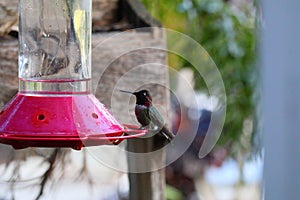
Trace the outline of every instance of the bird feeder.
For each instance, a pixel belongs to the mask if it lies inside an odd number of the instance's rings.
[[[110,113],[103,104],[98,101],[91,91],[91,0],[20,0],[19,5],[19,92],[4,108],[0,113],[0,143],[12,145],[16,150],[28,147],[70,147],[79,151],[83,146],[92,146],[110,144],[118,144],[124,139],[137,137],[145,134],[145,130],[140,130],[131,125],[121,125]]]

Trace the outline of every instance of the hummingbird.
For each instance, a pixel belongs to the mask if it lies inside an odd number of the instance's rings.
[[[152,102],[152,98],[149,91],[147,90],[141,90],[136,92],[132,92],[121,90],[120,91],[122,92],[131,94],[135,96],[136,97],[135,114],[137,121],[145,128],[152,131],[153,129],[157,133],[159,133],[154,136],[160,141],[157,141],[157,143],[162,143],[169,142],[169,144],[174,137],[174,134],[169,131],[165,124],[164,120],[162,116],[157,109],[153,106]],[[161,141],[161,139],[165,140]]]

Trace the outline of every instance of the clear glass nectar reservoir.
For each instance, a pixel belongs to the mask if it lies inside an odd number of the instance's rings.
[[[19,0],[19,65],[20,93],[36,93],[41,94],[54,93],[90,93],[91,67],[91,0]]]

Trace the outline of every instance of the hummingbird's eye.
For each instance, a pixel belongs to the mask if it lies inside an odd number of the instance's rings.
[[[148,95],[144,92],[143,95],[146,96]]]

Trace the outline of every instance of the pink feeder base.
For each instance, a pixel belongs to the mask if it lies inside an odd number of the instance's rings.
[[[109,112],[92,94],[84,95],[47,96],[31,96],[18,93],[5,107],[0,113],[0,143],[12,145],[16,149],[20,149],[30,147],[69,147],[78,150],[85,146],[94,146],[110,144],[118,144],[125,139],[138,137],[146,134],[146,130],[141,130],[134,126],[130,125],[125,125],[125,127],[118,123],[114,117]]]

